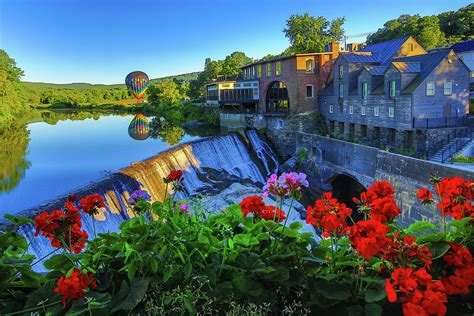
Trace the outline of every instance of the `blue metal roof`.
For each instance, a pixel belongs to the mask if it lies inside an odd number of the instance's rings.
[[[374,53],[374,56],[378,57],[378,61],[382,64],[386,64],[395,54],[400,48],[407,40],[409,36],[401,38],[385,42],[369,45],[362,49],[361,52],[370,52]]]
[[[370,75],[379,76],[383,76],[385,72],[388,67],[389,66],[368,66],[364,67],[366,68]]]
[[[355,52],[353,53],[341,53],[341,57],[342,55],[348,62],[359,63],[375,63],[379,62],[378,58],[372,54],[367,52],[365,53],[359,53]]]
[[[407,62],[395,61],[391,63],[401,72],[404,73],[416,73],[421,72],[421,66],[420,62]]]
[[[451,47],[456,53],[460,53],[468,51],[474,51],[474,40],[467,40],[469,41],[460,42],[453,45]]]

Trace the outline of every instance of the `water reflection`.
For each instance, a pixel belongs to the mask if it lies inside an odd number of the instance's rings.
[[[26,126],[15,126],[0,132],[0,144],[2,144],[0,148],[0,192],[8,192],[14,189],[25,175],[26,170],[32,165],[26,158],[26,152],[29,142],[29,132],[26,128]]]
[[[178,144],[185,135],[185,130],[181,126],[172,123],[166,120],[162,117],[156,117],[151,120],[150,126],[151,128],[150,133],[151,137],[155,139],[161,139],[167,143],[171,146]]]
[[[147,139],[150,135],[150,128],[148,120],[143,114],[137,114],[132,120],[128,128],[128,132],[130,136],[131,137],[136,140],[143,140]]]

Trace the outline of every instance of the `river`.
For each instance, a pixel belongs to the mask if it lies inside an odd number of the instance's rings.
[[[187,131],[178,126],[172,126],[143,140],[134,139],[129,133],[129,126],[134,116],[129,114],[86,112],[61,112],[43,111],[34,122],[21,127],[12,129],[0,136],[1,145],[0,152],[0,216],[6,213],[14,214],[25,209],[33,207],[56,196],[63,195],[121,168],[149,157],[178,144],[200,139],[199,133]]]

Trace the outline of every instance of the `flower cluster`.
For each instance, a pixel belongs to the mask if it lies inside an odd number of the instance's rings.
[[[284,211],[274,206],[266,206],[263,200],[260,196],[248,196],[241,201],[240,204],[243,216],[243,217],[247,217],[248,214],[253,214],[253,218],[258,218],[266,220],[274,220],[277,222],[281,222],[286,219]]]
[[[389,302],[401,302],[404,315],[445,315],[447,311],[446,304],[447,298],[442,281],[433,281],[432,276],[423,268],[416,270],[409,268],[396,268],[391,274],[391,278],[386,279],[386,283],[385,287]]]
[[[57,282],[57,286],[54,290],[55,293],[61,293],[61,298],[62,304],[66,307],[68,303],[68,300],[72,300],[80,298],[84,296],[86,292],[86,289],[93,289],[97,287],[96,281],[92,273],[82,273],[78,268],[74,268],[73,272],[69,277],[61,276]]]
[[[354,198],[354,202],[359,206],[359,210],[364,211],[368,210],[372,219],[385,223],[400,214],[400,210],[396,204],[394,196],[395,191],[389,182],[383,181],[379,181],[374,184],[365,192],[361,194],[360,199]]]
[[[97,194],[92,194],[85,197],[80,200],[80,207],[82,211],[91,215],[97,214],[99,209],[105,207],[105,205],[101,195]]]
[[[369,259],[374,256],[382,253],[389,242],[389,240],[386,236],[390,229],[388,226],[374,219],[371,219],[363,221],[359,221],[350,228],[349,240],[359,254],[363,256],[365,259]]]
[[[342,203],[340,203],[333,197],[331,192],[325,192],[322,199],[317,199],[314,206],[308,206],[306,210],[307,217],[306,218],[306,223],[311,224],[317,227],[322,231],[325,238],[329,237],[330,235],[337,236],[341,236],[346,234],[348,229],[347,222],[347,217],[351,216],[352,210]]]
[[[183,175],[183,171],[181,170],[172,170],[164,179],[165,183],[177,182],[180,181]]]
[[[263,196],[267,196],[271,194],[280,197],[285,197],[287,196],[294,197],[301,191],[302,187],[307,187],[310,185],[306,179],[306,174],[302,173],[288,172],[290,173],[282,173],[279,178],[276,174],[272,174],[263,188],[264,191]]]
[[[36,216],[35,221],[36,230],[34,235],[37,236],[41,232],[42,236],[49,238],[53,247],[59,248],[64,247],[76,253],[81,252],[89,235],[82,229],[81,215],[79,213],[79,209],[74,206],[74,202],[70,200],[64,203],[64,208],[59,210],[55,210],[48,214],[47,212],[43,212]]]
[[[140,200],[149,201],[151,200],[151,196],[149,194],[146,190],[135,190],[130,196],[128,200],[128,203],[131,205],[136,205]]]
[[[468,249],[464,246],[456,243],[451,242],[449,244],[451,248],[442,258],[446,265],[446,271],[452,270],[452,274],[444,276],[441,280],[445,288],[447,294],[452,295],[464,295],[469,293],[469,287],[474,286],[474,265],[472,255]]]
[[[427,269],[432,263],[432,255],[429,251],[428,247],[416,244],[416,237],[412,236],[406,235],[401,238],[399,232],[394,232],[394,239],[388,239],[386,246],[382,253],[382,257],[393,265],[395,266],[404,267],[415,266],[418,264],[423,264]]]
[[[466,180],[461,177],[455,177],[451,178],[445,178],[440,180],[436,178],[432,179],[436,188],[436,193],[439,199],[437,206],[442,217],[449,216],[455,219],[459,220],[465,217],[474,217],[474,208],[472,204],[472,201],[474,197],[474,181],[470,180]],[[416,197],[421,201],[422,205],[434,204],[433,195],[427,188],[420,188]]]

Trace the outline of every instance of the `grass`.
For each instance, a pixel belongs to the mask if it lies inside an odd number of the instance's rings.
[[[468,163],[474,163],[474,157],[466,157],[462,155],[458,155],[451,159],[451,162]]]

